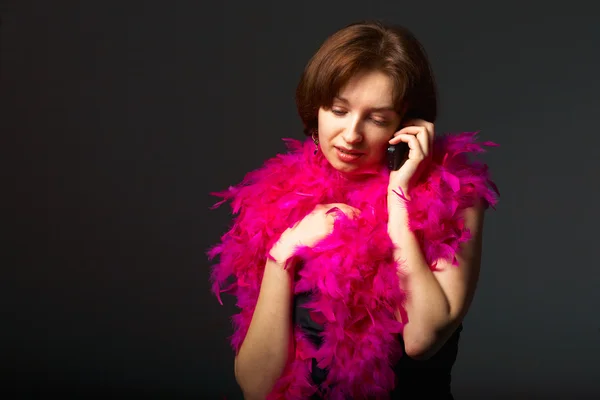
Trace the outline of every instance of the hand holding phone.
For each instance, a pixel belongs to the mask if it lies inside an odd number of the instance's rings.
[[[413,119],[404,123],[402,128],[395,133],[388,143],[388,166],[390,170],[399,169],[398,173],[390,174],[390,186],[394,188],[400,187],[405,193],[409,190],[411,186],[419,180],[421,174],[431,160],[435,133],[433,124],[427,121],[419,119]]]

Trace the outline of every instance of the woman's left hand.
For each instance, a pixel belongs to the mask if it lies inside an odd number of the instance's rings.
[[[399,170],[395,171],[391,171],[390,175],[388,188],[395,191],[402,190],[405,196],[408,196],[408,189],[419,179],[420,175],[431,160],[434,136],[434,125],[424,120],[417,119],[406,121],[405,127],[395,133],[389,144],[397,144],[401,142],[407,143],[409,148],[408,155],[406,160]]]

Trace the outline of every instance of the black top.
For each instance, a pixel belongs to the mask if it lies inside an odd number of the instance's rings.
[[[459,338],[462,327],[462,323],[441,349],[433,356],[427,360],[420,361],[412,359],[404,354],[394,368],[396,375],[396,388],[391,393],[391,399],[401,399],[405,400],[420,399],[452,400],[451,387],[451,371],[457,356]],[[302,306],[310,299],[310,292],[298,294],[294,298],[294,321],[303,331],[315,346],[320,347],[322,340],[320,334],[323,330],[323,326],[312,320],[308,309]],[[327,375],[327,371],[319,368],[315,359],[313,359],[311,379],[317,385],[323,383]],[[404,350],[404,343],[402,337],[398,334],[398,338]],[[312,400],[321,399],[317,396],[312,396]]]

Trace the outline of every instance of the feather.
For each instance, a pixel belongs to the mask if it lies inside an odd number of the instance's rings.
[[[305,305],[323,326],[323,343],[317,350],[296,326],[294,333],[296,342],[295,358],[277,381],[268,399],[305,399],[318,392],[333,399],[376,397],[383,398],[394,388],[395,378],[391,365],[403,354],[398,338],[404,326],[395,315],[406,315],[402,306],[406,296],[401,287],[391,241],[387,233],[387,191],[389,172],[385,167],[364,182],[349,180],[332,168],[321,153],[313,154],[314,145],[309,138],[303,142],[285,138],[288,152],[267,160],[262,167],[247,174],[240,183],[214,195],[222,199],[214,207],[230,202],[235,218],[232,228],[207,252],[210,259],[220,258],[210,271],[213,291],[221,303],[220,294],[224,291],[236,296],[239,313],[233,316],[234,333],[230,339],[233,349],[237,352],[247,332],[258,297],[264,267],[270,249],[284,231],[300,221],[318,204],[340,202],[361,209],[360,216],[353,219],[340,215],[331,234],[311,248],[299,247],[293,255],[302,262],[294,292],[313,291],[314,299]],[[401,201],[405,201],[409,215],[409,227],[420,240],[427,261],[433,270],[439,260],[446,259],[456,264],[456,254],[460,245],[471,237],[458,212],[473,205],[478,196],[493,208],[497,203],[499,192],[491,179],[486,165],[469,159],[470,155],[484,152],[484,147],[495,147],[495,142],[476,142],[477,131],[436,137],[432,161],[423,180],[410,190],[409,198],[400,190],[395,191]],[[310,378],[312,359],[317,359],[318,367],[328,369],[327,380],[319,387],[315,387]]]

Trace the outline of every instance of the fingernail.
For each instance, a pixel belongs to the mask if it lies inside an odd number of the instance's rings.
[[[330,209],[325,213],[328,214],[329,214],[333,212],[339,211],[341,210],[337,207],[334,207]]]

